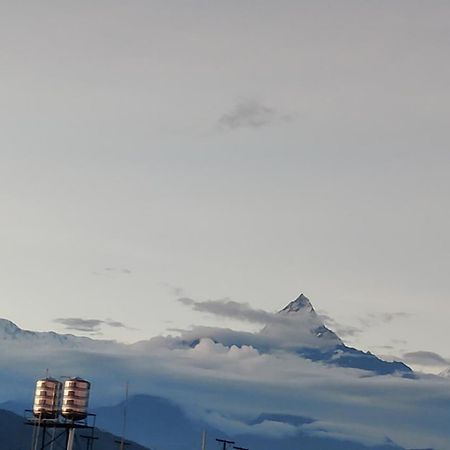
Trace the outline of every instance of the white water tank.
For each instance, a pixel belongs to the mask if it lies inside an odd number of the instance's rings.
[[[44,419],[53,419],[57,418],[59,414],[62,383],[59,381],[52,378],[37,379],[33,408],[33,412],[34,416]]]
[[[61,413],[64,418],[75,421],[86,419],[87,413],[90,389],[90,382],[78,377],[69,379],[64,382],[64,387]]]

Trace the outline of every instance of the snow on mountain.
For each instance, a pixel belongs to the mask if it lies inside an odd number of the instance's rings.
[[[311,314],[316,315],[316,313],[309,299],[302,293],[296,298],[298,299],[293,300],[280,311],[281,314],[285,313],[289,313],[306,312]]]
[[[104,349],[111,347],[119,346],[121,345],[113,341],[94,339],[67,334],[60,334],[52,331],[44,332],[31,331],[22,329],[10,320],[4,319],[0,319],[0,341],[8,342],[11,345],[25,345],[28,347],[39,346],[40,348],[47,347],[48,349],[56,347],[75,348],[86,350],[95,350]]]
[[[316,325],[310,330],[314,335],[321,340],[326,340],[332,344],[332,348],[301,346],[298,350],[298,354],[315,361],[321,361],[343,367],[355,368],[365,370],[379,374],[386,374],[401,373],[405,376],[412,376],[412,370],[402,362],[389,362],[382,360],[369,352],[364,352],[351,347],[346,346],[343,342],[334,332],[327,328],[316,312],[309,299],[301,293],[299,297],[291,302],[278,313],[291,317],[307,316],[311,324]]]
[[[302,293],[279,312],[280,315],[289,317],[290,318],[299,318],[299,316],[307,316],[310,326],[310,332],[317,337],[326,340],[333,342],[334,345],[338,345],[343,344],[341,340],[334,332],[327,328],[316,312],[309,299]]]

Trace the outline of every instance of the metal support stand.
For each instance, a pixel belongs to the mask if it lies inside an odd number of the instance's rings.
[[[72,421],[61,419],[47,419],[37,418],[33,416],[32,411],[26,409],[25,414],[25,424],[33,426],[33,440],[31,450],[52,450],[55,444],[58,448],[64,448],[67,450],[75,450],[75,433],[76,429],[88,430],[88,434],[81,437],[88,439],[87,446],[87,450],[92,450],[93,446],[93,442],[97,439],[94,435],[95,427],[95,415],[90,413],[84,421]]]

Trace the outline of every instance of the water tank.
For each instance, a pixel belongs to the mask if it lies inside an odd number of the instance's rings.
[[[63,417],[69,420],[77,421],[86,418],[89,398],[90,386],[89,382],[81,378],[70,378],[64,382],[64,387],[61,413]]]
[[[54,419],[58,417],[60,406],[60,402],[62,386],[61,382],[52,378],[43,378],[45,379],[40,379],[36,382],[35,397],[34,396],[33,412],[34,416],[45,419]]]

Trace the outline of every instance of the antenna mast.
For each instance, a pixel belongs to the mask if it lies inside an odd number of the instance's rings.
[[[206,450],[206,431],[205,429],[202,433],[202,443],[201,450]]]

